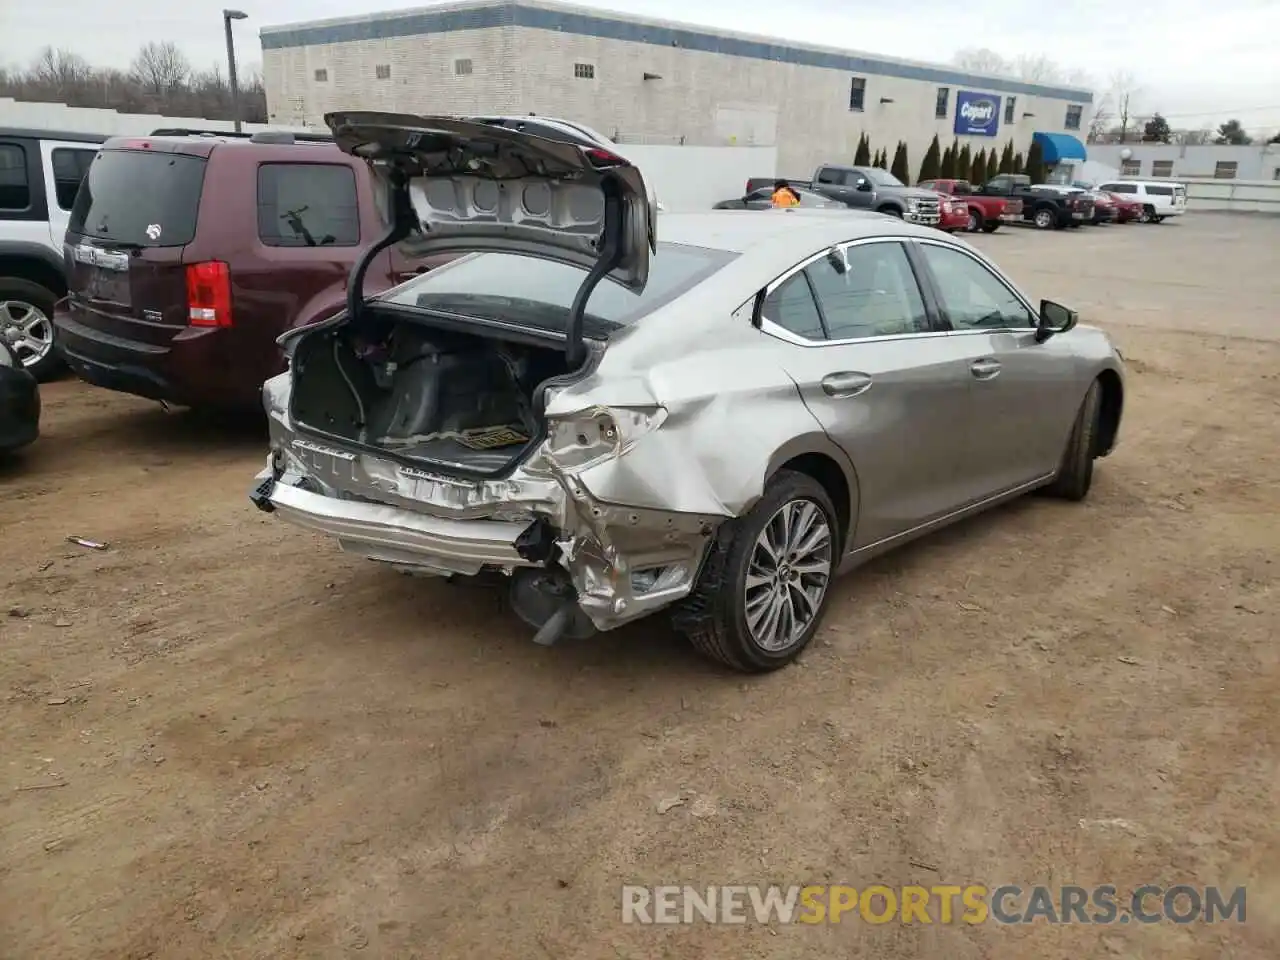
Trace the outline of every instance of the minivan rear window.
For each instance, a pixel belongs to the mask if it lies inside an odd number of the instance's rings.
[[[386,302],[444,310],[466,316],[512,321],[548,329],[564,329],[576,292],[587,275],[583,269],[553,261],[506,253],[476,253],[439,267],[387,293]],[[689,245],[660,242],[650,260],[649,279],[642,293],[635,294],[615,282],[604,280],[593,290],[587,305],[587,316],[611,328],[632,323],[683,294],[735,258],[735,253]]]
[[[194,239],[206,165],[205,159],[176,153],[126,150],[102,150],[90,165],[70,214],[68,228],[70,232],[105,241],[148,247],[182,246]]]

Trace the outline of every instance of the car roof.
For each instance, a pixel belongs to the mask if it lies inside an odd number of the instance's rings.
[[[16,138],[98,144],[105,142],[109,139],[109,135],[70,131],[32,128],[17,128],[0,126],[0,136]]]
[[[789,255],[798,248],[817,251],[824,246],[853,240],[877,237],[938,237],[938,231],[909,224],[899,219],[882,214],[845,208],[823,209],[790,207],[776,210],[754,211],[723,210],[692,213],[665,213],[660,224],[659,241],[703,247],[741,254],[769,254],[776,251]]]

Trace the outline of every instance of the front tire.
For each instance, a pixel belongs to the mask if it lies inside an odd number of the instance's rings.
[[[1158,224],[1162,223],[1165,217],[1160,215],[1156,215],[1152,217],[1152,223]]]
[[[886,205],[877,209],[877,212],[891,216],[900,219],[904,218],[903,210],[894,206]]]
[[[1080,501],[1086,498],[1091,488],[1098,430],[1101,410],[1101,383],[1095,380],[1091,385],[1080,408],[1064,453],[1058,476],[1046,491],[1054,496],[1071,501]]]
[[[977,210],[970,208],[968,215],[968,221],[967,228],[968,232],[975,233],[983,229],[984,225],[982,215]]]
[[[1139,222],[1146,224],[1155,222],[1155,217],[1154,208],[1149,205],[1145,205],[1142,212],[1139,216]]]
[[[20,278],[0,277],[0,338],[6,338],[25,369],[42,382],[62,369],[62,360],[55,350],[53,316],[57,295],[42,285]]]
[[[1045,230],[1053,229],[1059,226],[1057,218],[1052,210],[1046,207],[1039,210],[1035,211],[1033,219],[1034,224],[1038,229]]]
[[[718,534],[693,592],[673,620],[700,653],[745,674],[774,671],[793,661],[812,641],[830,599],[830,585],[839,562],[841,539],[837,513],[823,486],[806,474],[782,470],[771,479],[763,496],[747,514],[726,524]]]
[[[999,221],[988,221],[983,223],[981,228],[984,233],[990,234],[996,232],[1001,225]]]

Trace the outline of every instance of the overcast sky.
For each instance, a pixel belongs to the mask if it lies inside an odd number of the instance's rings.
[[[1060,3],[1023,0],[792,0],[787,4],[745,3],[740,0],[603,0],[578,0],[578,4],[919,60],[948,62],[960,47],[987,46],[1007,56],[1046,54],[1066,68],[1087,71],[1101,90],[1116,71],[1125,70],[1136,76],[1140,91],[1132,100],[1139,111],[1161,110],[1174,128],[1208,126],[1234,116],[1250,129],[1280,129],[1280,60],[1275,39],[1280,35],[1280,0],[1064,0]],[[23,54],[49,44],[72,49],[96,64],[126,67],[142,40],[174,40],[201,69],[225,59],[220,10],[231,2],[251,17],[236,24],[238,55],[243,62],[261,61],[258,29],[262,26],[431,5],[407,0],[130,0],[125,4],[91,0],[0,0],[0,59],[22,62]]]

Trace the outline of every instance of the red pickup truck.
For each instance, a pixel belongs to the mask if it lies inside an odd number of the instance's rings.
[[[918,187],[934,191],[956,200],[963,200],[968,209],[967,231],[972,232],[983,231],[989,233],[994,232],[1003,223],[1016,223],[1022,220],[1022,201],[1018,198],[993,197],[974,193],[972,186],[967,180],[953,179],[937,179],[919,182]]]

